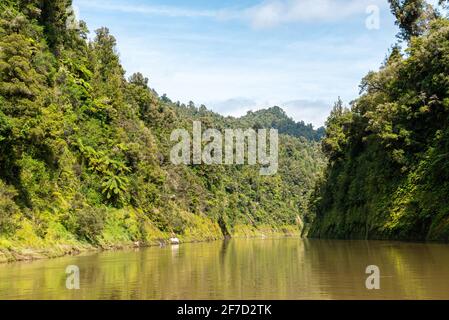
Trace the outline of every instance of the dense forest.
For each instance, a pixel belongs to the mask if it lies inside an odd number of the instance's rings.
[[[430,240],[449,241],[449,22],[446,17],[447,1],[440,1],[440,7],[433,7],[424,0],[390,0],[391,9],[399,26],[398,43],[394,45],[379,71],[370,73],[362,80],[360,97],[351,104],[350,108],[345,107],[341,101],[337,102],[327,122],[326,135],[323,141],[323,150],[330,160],[323,179],[318,185],[313,198],[313,208],[310,219],[314,219],[310,235],[314,237],[336,238]]]
[[[165,95],[160,96],[151,88],[148,78],[139,73],[126,78],[116,50],[116,41],[107,28],[97,29],[91,39],[85,23],[76,21],[69,0],[2,0],[0,4],[0,260],[19,258],[32,247],[36,255],[58,255],[90,247],[110,247],[157,244],[177,235],[183,242],[217,239],[227,236],[248,236],[273,232],[299,234],[309,208],[308,200],[326,163],[319,141],[324,132],[302,122],[296,123],[277,107],[248,114],[241,118],[223,117],[202,106],[173,102]],[[273,176],[260,176],[257,166],[209,166],[203,165],[175,166],[170,163],[170,133],[177,128],[191,129],[193,120],[201,120],[204,126],[216,128],[254,128],[277,127],[280,132],[280,148],[279,173]]]
[[[360,96],[346,107],[340,99],[336,102],[324,128],[315,129],[303,122],[294,122],[279,106],[249,113],[239,118],[221,116],[202,105],[176,102],[152,89],[150,80],[138,72],[127,78],[116,50],[116,41],[107,28],[100,28],[91,34],[84,22],[75,20],[70,0],[3,0],[0,4],[0,262],[30,256],[54,256],[94,247],[105,248],[162,243],[174,235],[184,241],[198,241],[243,236],[308,233],[310,237],[357,239],[449,240],[449,106],[449,21],[446,16],[448,1],[440,1],[439,6],[432,6],[423,0],[389,0],[401,32],[378,72],[369,72],[360,84]],[[260,176],[258,166],[238,165],[173,165],[170,161],[171,131],[182,128],[191,131],[193,121],[201,121],[205,128],[276,128],[280,134],[279,172],[272,176]]]

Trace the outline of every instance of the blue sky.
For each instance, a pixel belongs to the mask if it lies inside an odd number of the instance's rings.
[[[139,71],[150,79],[150,85],[160,94],[166,93],[173,101],[202,103],[211,109],[225,115],[243,116],[247,111],[277,105],[282,107],[296,120],[303,120],[316,126],[322,125],[326,119],[334,101],[340,96],[347,103],[357,97],[360,80],[368,71],[378,69],[391,45],[395,42],[396,28],[386,0],[223,0],[219,1],[211,0],[73,0],[79,18],[86,21],[91,31],[106,25],[117,39],[121,60],[128,74]],[[379,11],[379,28],[368,28],[365,23],[374,21]]]

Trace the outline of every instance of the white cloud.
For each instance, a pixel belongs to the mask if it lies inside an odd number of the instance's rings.
[[[329,114],[332,105],[331,102],[327,102],[320,100],[295,100],[291,101],[285,102],[279,106],[283,107],[287,114],[297,121],[303,121],[306,123],[312,123],[315,128],[323,126]]]
[[[247,10],[247,16],[251,23],[255,27],[271,27],[280,23],[284,16],[285,16],[286,12],[285,4],[280,1],[267,3]]]
[[[272,27],[283,23],[306,22],[319,22],[340,21],[357,14],[365,14],[367,6],[372,5],[385,6],[386,1],[382,0],[268,0],[254,7],[247,9],[245,15],[253,27],[260,28]]]
[[[255,28],[262,28],[273,27],[285,23],[308,22],[325,22],[340,21],[357,14],[366,14],[366,8],[371,5],[385,6],[387,0],[266,0],[257,5],[251,7],[238,9],[234,8],[226,8],[211,10],[190,9],[186,7],[172,6],[148,5],[126,5],[98,0],[77,0],[76,3],[81,6],[88,8],[127,13],[136,13],[150,15],[156,15],[177,18],[175,17],[194,18],[211,18],[220,21],[235,20],[239,20],[247,22]]]
[[[217,101],[207,102],[206,105],[214,111],[226,116],[233,116],[238,117],[244,115],[248,111],[257,107],[257,102],[252,99],[241,97],[237,97],[221,101]]]

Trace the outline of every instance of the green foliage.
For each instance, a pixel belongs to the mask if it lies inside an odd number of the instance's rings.
[[[271,128],[278,129],[279,133],[299,137],[303,137],[309,140],[319,141],[323,135],[323,127],[315,131],[311,124],[306,125],[303,121],[299,122],[296,122],[292,119],[279,107],[273,107],[268,109],[254,112],[250,112],[238,121],[242,127],[265,128]]]
[[[94,244],[97,244],[105,226],[106,214],[106,210],[103,208],[86,207],[81,209],[76,212],[76,218],[75,225],[71,227],[74,228],[74,232],[78,238],[88,241]]]
[[[7,186],[4,182],[0,181],[0,234],[5,235],[10,235],[14,233],[17,227],[16,220],[19,215],[20,211],[18,207],[15,202],[15,198],[18,194],[16,190],[11,186]]]
[[[428,4],[425,0],[390,0],[391,11],[396,18],[396,23],[400,28],[400,32],[398,36],[400,39],[409,41],[413,37],[422,35],[426,29],[429,21],[436,18],[437,14],[432,6]]]
[[[365,77],[362,83],[362,96],[353,103],[351,111],[341,112],[341,107],[334,110],[327,124],[327,134],[323,144],[331,160],[323,180],[314,194],[314,212],[310,219],[315,218],[310,235],[317,237],[402,239],[425,240],[449,240],[447,196],[449,176],[448,168],[449,102],[449,20],[441,18],[431,20],[422,35],[412,37],[404,57],[396,47],[380,70]]]
[[[128,179],[124,177],[121,177],[110,174],[110,176],[104,178],[104,181],[102,185],[103,189],[102,193],[106,194],[108,200],[114,197],[121,197],[122,193],[126,193],[127,191]]]
[[[0,111],[0,142],[7,140],[11,132],[12,127],[8,118],[4,113]]]
[[[85,243],[102,246],[129,245],[136,241],[147,243],[162,241],[175,234],[185,241],[216,239],[233,234],[235,226],[247,225],[249,230],[282,229],[291,224],[291,229],[299,231],[299,222],[309,209],[308,199],[325,164],[319,141],[323,135],[323,129],[316,130],[302,122],[296,123],[278,107],[249,113],[243,118],[222,117],[203,106],[196,107],[192,101],[188,106],[173,102],[164,94],[161,98],[149,85],[149,79],[138,72],[126,80],[116,49],[116,41],[107,28],[99,28],[93,41],[87,41],[85,23],[72,23],[71,1],[10,0],[1,2],[0,23],[0,229],[10,243],[38,247]],[[195,120],[202,121],[205,127],[224,128],[278,128],[281,134],[280,167],[277,176],[261,177],[257,166],[174,166],[168,161],[171,148],[170,134],[173,129],[184,128],[190,130]]]
[[[343,153],[346,145],[348,141],[346,136],[347,132],[347,126],[351,123],[352,115],[348,109],[343,107],[343,103],[340,98],[335,104],[328,119],[326,123],[326,134],[322,142],[323,151],[330,160],[334,161],[340,157]]]

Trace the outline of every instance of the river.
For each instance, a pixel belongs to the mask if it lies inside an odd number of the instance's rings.
[[[136,250],[105,252],[30,262],[21,262],[0,265],[0,299],[449,299],[449,245],[374,241],[305,240],[293,238],[279,239],[242,239],[162,247],[155,247]],[[377,265],[380,271],[380,290],[367,290],[365,283],[367,278],[366,269],[368,265]],[[77,266],[79,270],[79,290],[66,289],[67,266]]]

